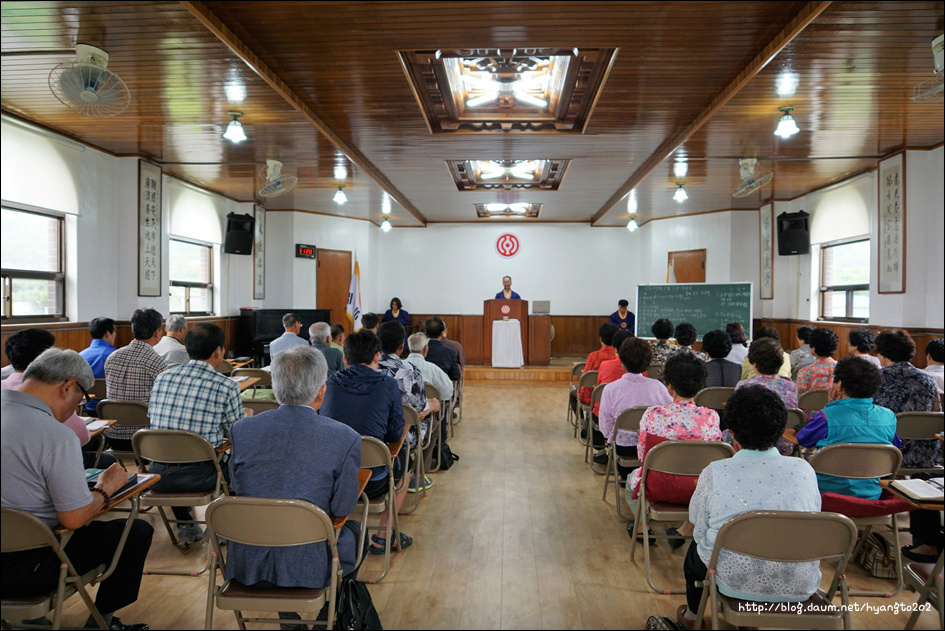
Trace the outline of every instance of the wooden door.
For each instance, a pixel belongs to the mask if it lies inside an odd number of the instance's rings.
[[[350,327],[345,317],[346,307],[352,272],[352,253],[348,251],[317,249],[317,272],[316,276],[317,300],[317,309],[331,309],[330,322],[339,322],[345,325],[346,331],[350,333]]]
[[[677,251],[668,253],[668,269],[672,269],[674,273],[676,283],[702,283],[706,282],[705,269],[706,249],[699,250]],[[672,277],[667,282],[673,282]]]

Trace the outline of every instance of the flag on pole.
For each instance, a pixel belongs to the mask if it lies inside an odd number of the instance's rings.
[[[346,308],[346,315],[351,324],[351,331],[354,332],[362,329],[362,318],[360,288],[360,274],[359,265],[355,257],[353,274],[352,274]]]
[[[670,258],[667,271],[667,283],[674,284],[677,282],[674,267],[674,259]]]

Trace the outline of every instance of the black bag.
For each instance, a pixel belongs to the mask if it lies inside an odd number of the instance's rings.
[[[684,628],[674,620],[667,616],[650,616],[645,624],[644,629],[648,631],[670,631],[683,630]]]
[[[449,446],[446,442],[441,442],[439,451],[440,465],[440,471],[445,471],[452,467],[454,462],[459,460],[461,458],[452,452]]]
[[[365,583],[347,578],[342,578],[339,588],[337,615],[334,628],[338,630],[381,630],[382,626],[370,594]]]

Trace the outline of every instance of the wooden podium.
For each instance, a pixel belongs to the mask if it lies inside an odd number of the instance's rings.
[[[524,300],[490,299],[484,301],[483,314],[483,341],[484,365],[492,366],[492,330],[494,321],[501,320],[505,317],[519,320],[521,328],[523,353],[525,365],[548,365],[550,361],[550,316],[528,316],[528,301]]]

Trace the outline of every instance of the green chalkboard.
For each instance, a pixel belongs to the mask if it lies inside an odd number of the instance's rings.
[[[667,318],[675,325],[681,322],[690,322],[696,327],[700,339],[705,332],[715,329],[724,329],[729,322],[740,322],[750,333],[752,318],[752,283],[738,283],[712,284],[701,283],[654,285],[639,285],[637,289],[637,305],[636,324],[637,334],[643,337],[651,337],[650,327],[658,318]]]

